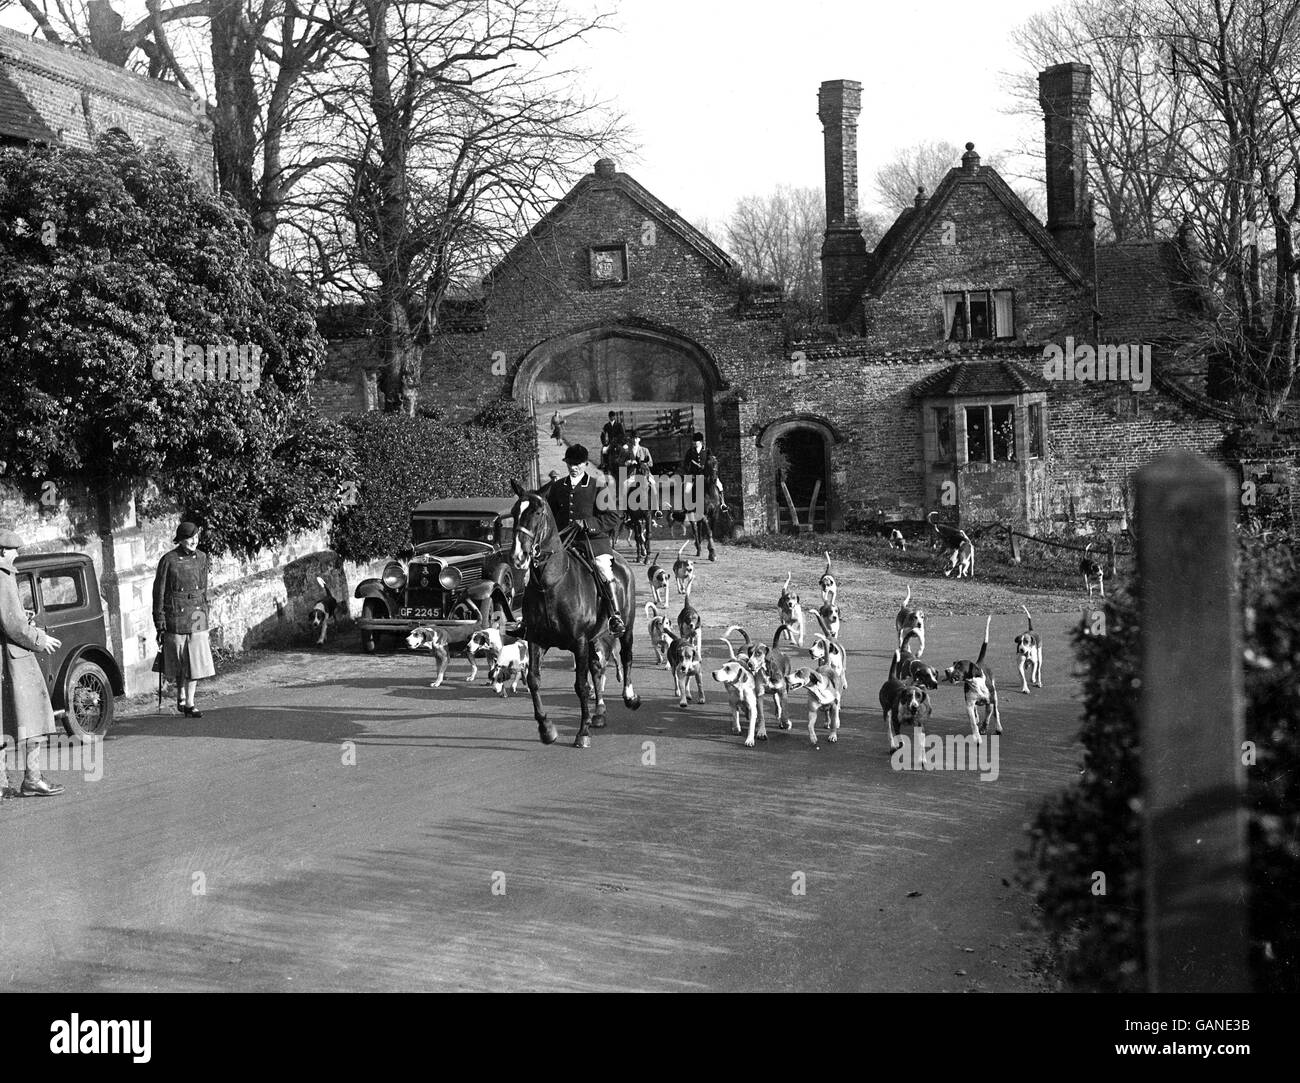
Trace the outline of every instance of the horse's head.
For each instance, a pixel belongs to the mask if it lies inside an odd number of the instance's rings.
[[[528,491],[512,480],[511,485],[518,498],[512,509],[512,517],[514,524],[514,534],[511,552],[511,563],[516,569],[525,570],[556,534],[555,524],[546,499],[537,492]]]

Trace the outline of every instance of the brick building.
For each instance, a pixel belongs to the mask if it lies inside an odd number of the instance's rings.
[[[741,294],[731,258],[606,158],[556,205],[485,280],[483,301],[428,349],[422,395],[460,418],[507,394],[535,413],[541,446],[538,477],[557,465],[563,449],[548,437],[551,418],[564,419],[564,438],[593,446],[608,411],[650,435],[655,456],[671,461],[674,430],[698,426],[718,455],[729,502],[745,531],[775,530],[789,522],[791,504],[806,523],[814,496],[816,528],[881,518],[919,518],[932,509],[963,522],[1002,521],[1047,528],[1082,519],[1103,529],[1132,510],[1126,482],[1131,471],[1175,443],[1223,458],[1225,436],[1238,419],[1165,370],[1185,316],[1200,303],[1185,238],[1135,245],[1095,245],[1084,133],[1092,72],[1081,64],[1061,64],[1040,75],[1047,158],[1048,218],[1041,224],[971,144],[933,193],[921,192],[870,253],[855,217],[861,84],[846,79],[823,83],[817,100],[825,147],[827,228],[822,258],[826,328],[811,341],[791,341],[778,307]],[[357,408],[377,359],[358,324],[336,319],[323,328],[331,342],[331,362],[318,396],[333,409]],[[1097,356],[1102,346],[1115,367],[1131,343],[1134,363],[1149,353],[1155,373],[1147,388],[1132,390],[1141,380],[1047,380],[1043,373],[1046,348]]]
[[[212,129],[201,104],[194,104],[186,92],[178,86],[136,74],[85,53],[28,37],[0,26],[0,145],[58,144],[89,149],[97,137],[111,130],[123,132],[142,148],[161,140],[197,179],[211,187],[213,178]]]

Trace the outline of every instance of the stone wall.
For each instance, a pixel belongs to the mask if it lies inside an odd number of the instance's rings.
[[[171,547],[179,515],[160,520],[140,519],[132,504],[109,511],[94,493],[49,493],[47,502],[0,482],[0,522],[14,527],[28,544],[23,553],[78,552],[89,555],[94,562],[108,617],[110,644],[126,676],[128,694],[152,687],[155,679],[150,670],[156,648],[156,632],[152,620],[152,586],[159,558]],[[257,646],[308,640],[305,619],[322,594],[314,578],[321,574],[352,616],[359,615],[361,602],[350,597],[360,579],[378,574],[382,563],[362,566],[340,561],[327,545],[328,525],[293,537],[280,548],[261,550],[252,561],[228,557],[217,559],[210,574],[212,646],[238,651]]]

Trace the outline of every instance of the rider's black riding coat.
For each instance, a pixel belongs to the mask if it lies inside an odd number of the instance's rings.
[[[620,522],[621,515],[617,508],[613,489],[607,486],[605,495],[600,501],[601,507],[597,506],[598,495],[602,490],[589,473],[585,474],[578,485],[572,485],[567,475],[548,484],[539,492],[546,498],[554,516],[558,527],[562,529],[574,522],[582,522],[587,528],[593,556],[613,555],[614,551],[610,539]]]

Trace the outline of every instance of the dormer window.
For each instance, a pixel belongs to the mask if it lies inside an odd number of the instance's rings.
[[[943,295],[945,340],[955,342],[1015,338],[1013,290],[965,290],[960,291],[945,291]]]

